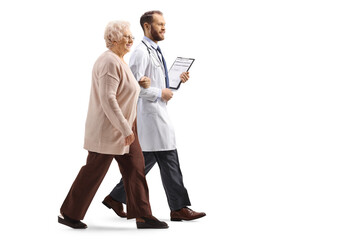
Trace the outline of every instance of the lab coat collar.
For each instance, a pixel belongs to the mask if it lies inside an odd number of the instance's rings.
[[[150,46],[154,48],[155,49],[157,49],[158,45],[159,44],[157,44],[153,41],[147,37],[145,35],[143,39],[147,41],[146,42],[150,44]]]
[[[152,57],[161,67],[164,73],[165,73],[165,69],[163,64],[161,60],[160,61],[159,56],[156,50],[154,50],[156,49],[158,45],[150,39],[145,36],[144,37],[142,42],[146,45],[146,46],[149,50],[150,48],[151,54],[149,51],[149,53]],[[152,47],[155,47],[155,49],[154,48]]]

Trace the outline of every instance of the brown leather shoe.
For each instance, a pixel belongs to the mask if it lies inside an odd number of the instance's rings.
[[[109,194],[103,201],[102,203],[107,207],[110,209],[113,209],[115,213],[119,216],[123,218],[127,217],[127,215],[123,210],[123,206],[121,202],[118,202],[113,199]]]
[[[203,212],[196,212],[187,207],[185,207],[181,209],[176,211],[171,211],[170,217],[171,215],[171,221],[177,221],[188,220],[186,221],[197,219],[205,216],[207,215]]]
[[[167,223],[160,221],[153,216],[149,216],[151,217],[146,217],[136,218],[136,224],[138,229],[165,229],[169,227],[167,224]]]

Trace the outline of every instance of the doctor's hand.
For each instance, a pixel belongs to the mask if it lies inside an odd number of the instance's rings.
[[[142,77],[139,81],[139,85],[144,88],[145,88],[145,89],[150,87],[151,83],[151,79],[146,76]]]
[[[189,72],[183,72],[180,76],[181,82],[184,83],[187,81],[188,81],[189,77],[190,79]]]
[[[165,88],[163,89],[162,90],[162,94],[161,98],[166,102],[170,100],[172,98],[173,94],[173,93],[170,89],[166,88]]]
[[[125,146],[131,145],[135,139],[134,133],[132,133],[132,134],[126,137],[125,138]]]

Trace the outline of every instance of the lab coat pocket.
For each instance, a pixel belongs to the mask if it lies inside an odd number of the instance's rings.
[[[142,106],[142,112],[147,113],[157,113],[158,111],[158,98],[157,100],[153,102],[151,101],[145,101],[143,105]]]

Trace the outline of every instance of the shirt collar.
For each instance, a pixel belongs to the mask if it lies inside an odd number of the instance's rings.
[[[147,37],[145,36],[144,35],[144,40],[145,40],[150,43],[150,44],[153,48],[157,49],[158,45],[153,41]]]

